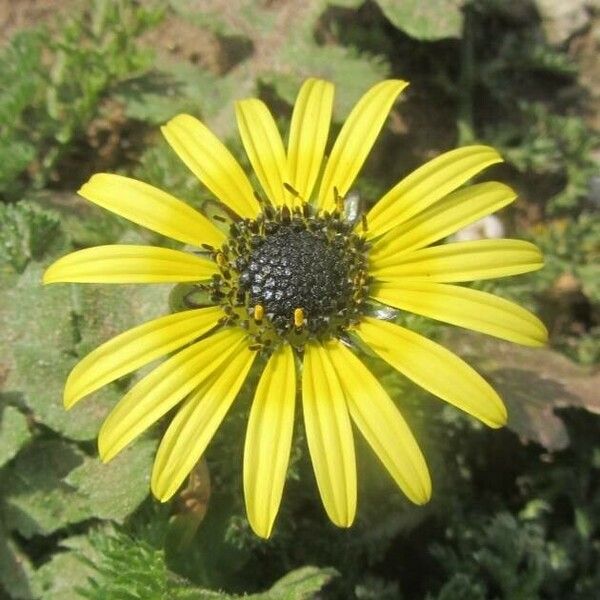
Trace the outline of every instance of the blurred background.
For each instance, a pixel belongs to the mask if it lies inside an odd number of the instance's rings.
[[[0,15],[0,599],[232,599],[248,593],[253,600],[324,598],[370,600],[596,599],[600,588],[600,340],[600,3],[596,0],[171,0],[164,2],[121,0],[1,0]],[[307,76],[320,76],[336,83],[334,134],[355,101],[372,83],[390,76],[412,82],[393,110],[356,187],[369,204],[414,167],[455,146],[478,142],[498,147],[507,161],[483,175],[509,183],[520,192],[516,204],[461,234],[463,238],[510,236],[532,240],[544,250],[547,265],[539,273],[476,284],[520,303],[540,315],[551,331],[548,349],[523,348],[407,315],[408,325],[452,347],[486,376],[502,394],[511,412],[508,428],[494,432],[429,396],[376,361],[369,363],[408,419],[430,465],[434,484],[433,499],[425,508],[410,505],[366,447],[359,446],[359,509],[355,526],[341,531],[328,522],[318,497],[299,420],[282,508],[272,539],[266,542],[252,535],[243,512],[241,458],[252,380],[199,464],[186,491],[172,504],[160,505],[148,496],[150,466],[163,423],[108,465],[100,465],[94,441],[102,418],[133,381],[131,376],[97,393],[67,413],[61,403],[64,380],[76,361],[108,337],[167,311],[169,286],[40,286],[44,266],[69,250],[119,241],[167,245],[171,242],[86,203],[74,193],[96,171],[118,172],[150,182],[201,208],[210,198],[161,139],[159,125],[180,112],[195,114],[211,126],[247,167],[235,127],[233,101],[255,95],[268,102],[285,133],[298,87]]]

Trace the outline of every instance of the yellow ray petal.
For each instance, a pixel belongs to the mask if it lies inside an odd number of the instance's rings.
[[[98,347],[81,360],[70,373],[65,386],[64,395],[65,408],[70,408],[81,398],[124,375],[132,372],[144,365],[173,351],[198,338],[216,325],[223,313],[219,307],[209,307],[200,309],[184,311],[156,319],[122,333]]]
[[[343,197],[347,193],[363,165],[386,119],[397,96],[409,83],[399,80],[386,80],[375,85],[365,93],[352,110],[344,124],[337,138],[325,167],[318,197],[318,207],[322,210],[332,211],[335,207],[334,188]]]
[[[218,272],[218,268],[213,261],[180,251],[159,247],[132,245],[108,245],[84,249],[71,253],[59,259],[47,268],[43,277],[44,284],[62,282],[93,283],[150,283],[200,281]]]
[[[127,445],[210,376],[229,362],[242,345],[245,335],[239,328],[219,330],[220,331],[186,348],[167,360],[136,384],[115,406],[102,425],[98,440],[100,455],[105,462],[111,459]]]
[[[311,195],[321,167],[329,132],[332,111],[334,92],[334,86],[329,82],[322,80],[311,78],[303,83],[295,103],[291,122],[288,146],[288,168],[289,182],[302,198],[308,201]]]
[[[486,146],[475,145],[456,149],[445,153],[426,163],[402,180],[377,202],[367,215],[368,228],[366,237],[373,238],[381,235],[419,213],[456,189],[485,168],[504,159],[493,148]]]
[[[489,293],[463,287],[419,280],[403,280],[395,282],[383,282],[375,284],[371,294],[376,300],[397,308],[470,329],[528,346],[543,346],[547,341],[547,331],[542,322],[533,314],[514,303]]]
[[[506,423],[506,408],[497,394],[485,380],[460,358],[440,345],[416,333],[395,324],[365,316],[355,331],[378,355],[392,366],[424,389],[472,415],[491,427],[500,427]]]
[[[253,530],[264,539],[269,537],[280,505],[291,447],[295,406],[296,387],[295,364],[293,352],[289,345],[285,344],[275,351],[269,360],[261,377],[256,391],[249,418],[245,442],[244,457],[244,491],[248,520]]]
[[[356,356],[340,342],[331,342],[328,348],[329,356],[336,371],[347,401],[350,415],[365,438],[398,485],[410,500],[418,504],[423,504],[429,500],[431,495],[431,481],[426,463],[417,443],[404,419],[386,392],[374,376]]]
[[[253,218],[259,213],[260,208],[254,194],[251,184],[237,161],[221,141],[199,120],[187,114],[181,114],[169,121],[161,130],[168,143],[186,165],[211,192],[223,203],[242,217]]]
[[[397,254],[424,247],[453,233],[484,216],[494,212],[515,200],[517,194],[506,185],[496,182],[487,182],[456,191],[406,222],[399,225],[374,242],[370,255],[371,260],[380,268],[395,260]]]
[[[216,372],[197,389],[184,404],[170,424],[162,440],[156,455],[151,481],[151,487],[154,494],[158,499],[164,502],[173,496],[202,455],[225,416],[243,384],[255,358],[257,352],[249,350],[248,343],[243,343],[222,368]]]
[[[133,222],[183,243],[199,246],[204,243],[217,247],[221,246],[226,237],[208,219],[188,205],[169,194],[157,188],[140,181],[114,174],[101,173],[93,176],[78,192],[84,198]]]
[[[283,206],[289,199],[289,195],[283,184],[289,182],[285,152],[282,140],[274,120],[266,105],[258,99],[251,98],[237,102],[235,107],[238,127],[243,144],[251,164],[268,198],[274,206]]]
[[[524,273],[540,269],[543,265],[543,256],[536,246],[526,241],[507,239],[486,239],[445,244],[402,253],[393,256],[381,267],[376,259],[371,261],[370,274],[378,280],[394,282],[407,278],[449,283],[501,277]]]
[[[341,527],[349,527],[354,519],[356,508],[356,496],[357,492],[355,454],[351,425],[343,392],[337,375],[328,356],[328,349],[317,343],[312,343],[305,346],[302,381],[303,413],[308,445],[319,491],[326,511],[332,522]]]

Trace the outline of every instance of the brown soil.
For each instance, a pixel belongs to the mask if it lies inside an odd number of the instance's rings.
[[[16,31],[30,27],[34,27],[44,23],[51,25],[57,21],[59,16],[65,13],[75,4],[75,0],[0,0],[0,47],[4,46],[10,39]]]
[[[224,54],[222,45],[216,36],[212,33],[175,15],[169,14],[160,25],[143,36],[141,41],[154,49],[160,57],[176,61],[186,61],[200,66],[215,74],[221,74],[227,71],[227,58]]]
[[[587,97],[585,105],[586,112],[585,116],[590,126],[600,132],[600,10],[592,18],[590,27],[583,33],[575,37],[569,45],[569,52],[579,67],[579,83],[587,91]]]

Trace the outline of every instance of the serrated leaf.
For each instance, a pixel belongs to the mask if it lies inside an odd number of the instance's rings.
[[[376,2],[393,25],[405,32],[412,37],[422,40],[436,40],[446,38],[457,38],[461,36],[463,19],[462,10],[465,0],[428,0],[424,2],[420,0],[376,0]]]
[[[63,441],[57,440],[43,440],[31,445],[19,454],[8,468],[1,484],[5,495],[6,508],[5,513],[6,523],[26,538],[36,534],[47,535],[71,523],[75,523],[88,517],[90,512],[86,510],[83,497],[72,487],[63,481],[66,475],[83,461],[83,454],[75,447]]]
[[[0,468],[13,458],[22,447],[28,442],[31,437],[26,418],[18,409],[12,406],[6,406],[2,407],[2,401],[0,398]]]
[[[1,277],[0,302],[7,308],[0,313],[0,323],[3,333],[0,349],[0,363],[7,375],[3,386],[5,390],[20,394],[25,405],[32,410],[34,420],[40,422],[72,439],[85,440],[95,437],[101,421],[109,406],[118,396],[114,389],[108,388],[67,414],[62,405],[62,391],[67,375],[76,362],[73,350],[75,339],[72,317],[72,297],[70,286],[41,287],[43,267],[37,263],[30,263],[22,275],[10,274]]]
[[[134,444],[110,464],[104,466],[96,456],[87,457],[77,447],[62,440],[39,440],[20,452],[14,460],[6,469],[0,489],[4,492],[6,506],[5,513],[6,522],[13,529],[28,538],[34,535],[48,535],[70,524],[93,518],[122,521],[138,507],[148,494],[150,467],[156,442],[147,440]]]
[[[106,386],[67,412],[62,405],[62,396],[66,378],[78,359],[104,341],[126,329],[167,312],[169,286],[80,286],[65,284],[42,287],[41,280],[44,267],[37,263],[30,263],[21,276],[11,273],[0,273],[0,303],[8,308],[0,313],[0,324],[3,334],[0,344],[0,366],[7,375],[3,386],[5,390],[20,394],[23,402],[33,413],[33,419],[72,439],[89,440],[96,436],[101,422],[109,409],[124,393],[117,385]]]
[[[68,412],[63,406],[62,399],[65,380],[78,359],[63,352],[51,352],[48,347],[39,343],[35,345],[17,344],[13,351],[17,373],[16,383],[23,394],[23,401],[33,412],[34,419],[71,439],[82,441],[95,438],[101,423],[110,408],[123,393],[113,386],[107,387],[94,394]]]
[[[85,498],[86,504],[91,514],[98,518],[121,522],[137,508],[149,493],[150,472],[156,446],[155,440],[142,440],[134,443],[108,464],[102,464],[97,456],[86,458],[82,465],[70,472],[65,481],[76,489]]]
[[[40,195],[39,202],[50,206],[59,216],[62,230],[76,248],[108,244],[117,242],[123,234],[124,229],[132,224],[112,213],[92,204],[74,193],[64,193],[54,192],[50,194]]]
[[[108,529],[92,531],[88,538],[96,554],[93,561],[94,571],[81,592],[81,597],[93,600],[104,600],[109,598],[170,599],[176,600],[179,596],[169,585],[169,574],[165,561],[165,551],[148,544],[145,540],[134,539],[122,533]],[[202,598],[198,594],[195,598]]]
[[[179,113],[197,114],[204,117],[213,114],[223,107],[224,99],[232,96],[231,84],[227,79],[218,77],[209,72],[187,63],[162,63],[158,65],[156,70],[142,77],[127,81],[121,85],[115,93],[115,97],[124,103],[127,117],[156,125],[161,125]]]
[[[73,538],[68,538],[61,542],[61,547],[66,548],[76,547],[76,550],[61,551],[53,554],[49,561],[42,565],[32,576],[32,583],[36,596],[48,600],[82,600],[80,589],[84,587],[94,572],[89,560],[95,557],[96,553],[85,536],[78,536]]]
[[[19,344],[36,344],[58,349],[72,347],[73,335],[70,318],[70,289],[66,286],[42,287],[41,282],[43,267],[38,264],[30,264],[21,276],[5,271],[0,271],[0,292],[3,309],[0,318],[3,334],[2,341],[3,359],[7,358],[12,346]]]
[[[0,263],[10,263],[14,270],[21,272],[31,258],[39,259],[47,252],[60,243],[59,226],[59,219],[53,212],[43,210],[31,202],[19,202],[12,205],[0,204]],[[0,165],[6,164],[0,149]],[[11,148],[12,153],[18,152],[18,148]]]
[[[256,600],[308,600],[311,598],[316,598],[317,592],[321,591],[323,587],[338,575],[337,570],[330,568],[319,568],[311,566],[306,566],[294,570],[288,573],[274,584],[268,592],[250,597]]]
[[[306,566],[291,571],[280,579],[267,591],[260,593],[240,596],[206,589],[194,589],[186,590],[182,588],[177,590],[173,597],[179,600],[190,599],[219,600],[308,600],[320,597],[318,593],[333,579],[340,575],[334,568],[319,568],[311,566]]]
[[[36,153],[35,145],[25,140],[20,139],[15,136],[13,139],[5,139],[0,146],[0,191],[8,195],[13,195],[15,191],[13,188],[22,189],[22,185],[15,184],[15,180],[27,167],[35,157]]]
[[[34,101],[42,80],[38,71],[44,42],[44,34],[37,30],[24,30],[15,34],[0,55],[0,79],[5,83],[0,90],[0,122],[15,125],[14,121],[26,107]]]

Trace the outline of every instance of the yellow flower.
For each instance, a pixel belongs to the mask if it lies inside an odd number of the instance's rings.
[[[122,283],[191,282],[211,298],[215,306],[190,308],[146,323],[113,338],[89,354],[70,373],[63,397],[68,409],[84,396],[162,356],[172,355],[131,388],[108,416],[98,436],[101,460],[108,461],[174,406],[181,405],[161,441],[152,472],[151,489],[162,502],[174,495],[204,451],[231,406],[255,360],[265,362],[250,412],[244,451],[244,491],[249,522],[258,536],[269,537],[280,504],[290,452],[297,391],[301,391],[304,426],[318,487],[327,514],[337,526],[349,527],[355,518],[357,487],[352,422],[364,437],[407,497],[418,505],[427,502],[431,493],[430,475],[418,445],[392,400],[358,357],[354,342],[360,340],[407,378],[494,428],[506,423],[506,411],[502,401],[486,381],[458,357],[436,343],[397,324],[376,317],[382,304],[531,346],[543,345],[547,331],[535,316],[510,301],[454,283],[525,273],[543,266],[538,248],[524,241],[501,239],[432,245],[470,223],[511,203],[517,195],[508,187],[495,181],[460,187],[485,168],[502,160],[494,149],[476,144],[439,155],[400,181],[361,218],[349,192],[397,96],[407,83],[389,79],[370,88],[354,107],[325,160],[334,91],[331,83],[311,78],[303,84],[294,107],[287,151],[268,108],[258,99],[246,99],[235,104],[241,139],[266,199],[260,197],[231,153],[199,120],[179,114],[161,129],[171,147],[232,216],[228,236],[209,219],[169,194],[139,181],[112,174],[96,174],[78,192],[86,199],[136,223],[201,250],[194,253],[137,245],[110,245],[77,251],[57,260],[45,273],[44,282]]]

